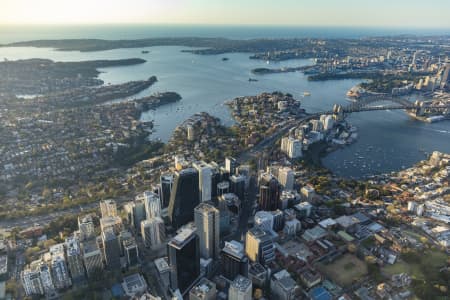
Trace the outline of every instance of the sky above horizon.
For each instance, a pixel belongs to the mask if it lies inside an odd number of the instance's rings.
[[[450,28],[450,0],[444,0],[375,0],[280,0],[276,1],[270,0],[126,0],[0,0],[0,24],[109,24],[134,23],[147,24],[203,24],[238,25],[287,25],[310,26],[356,26],[379,27],[407,27]]]

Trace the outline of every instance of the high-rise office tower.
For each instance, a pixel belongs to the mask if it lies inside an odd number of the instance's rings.
[[[302,156],[302,142],[299,140],[292,137],[284,137],[281,142],[281,151],[285,153],[289,158],[294,159],[298,158]]]
[[[43,262],[42,258],[37,260],[30,263],[21,273],[21,278],[23,286],[25,291],[28,296],[37,295],[55,296],[55,287],[53,283],[53,279],[51,274],[51,270],[47,262]]]
[[[72,284],[65,258],[64,244],[61,243],[50,247],[49,252],[49,258],[52,276],[54,285],[56,289],[63,289],[71,286]]]
[[[102,232],[109,228],[113,229],[115,233],[115,234],[119,234],[122,230],[123,228],[122,219],[118,216],[108,216],[100,219],[100,227]]]
[[[218,207],[221,213],[224,211],[228,211],[234,214],[239,215],[241,210],[241,201],[238,196],[233,193],[226,193],[219,197],[218,198]]]
[[[199,283],[194,286],[190,291],[189,296],[189,300],[217,300],[216,295],[217,291],[216,288],[216,284],[205,278],[202,278]]]
[[[265,211],[259,211],[255,213],[254,220],[255,226],[264,230],[267,231],[273,230],[274,218],[273,214],[271,212]]]
[[[123,230],[119,233],[118,238],[119,243],[121,250],[121,255],[124,255],[124,244],[128,242],[129,241],[135,241],[135,239],[133,235],[130,231],[126,230]],[[140,228],[139,229],[140,231]]]
[[[240,175],[233,175],[231,176],[230,177],[230,191],[239,197],[240,200],[243,201],[245,196],[245,182],[246,178],[244,176]]]
[[[135,200],[127,204],[128,207],[127,210],[129,214],[130,219],[130,223],[134,226],[135,229],[139,230],[141,222],[146,219],[146,208],[144,200],[144,199],[145,198],[137,196]]]
[[[441,88],[444,88],[449,86],[450,80],[450,62],[447,62],[444,69],[441,81]]]
[[[148,191],[138,195],[136,198],[143,201],[145,206],[145,211],[146,219],[154,218],[157,217],[161,217],[161,202],[160,197],[158,194]]]
[[[123,241],[124,257],[125,255],[126,261],[128,266],[132,266],[137,264],[139,260],[139,253],[137,245],[135,240],[133,239],[128,239]]]
[[[225,168],[231,176],[232,175],[236,173],[237,163],[236,159],[232,157],[229,157],[225,158]]]
[[[221,252],[221,261],[222,273],[224,277],[231,281],[235,279],[237,275],[241,275],[246,277],[248,273],[248,259],[245,255],[244,248],[243,244],[233,240],[229,242],[225,242],[225,245]]]
[[[282,300],[291,300],[298,299],[298,296],[296,294],[297,287],[296,282],[287,271],[284,269],[276,273],[271,276],[270,287],[272,295],[274,298]]]
[[[96,274],[103,269],[102,254],[95,240],[89,240],[81,244],[83,260],[86,270],[88,277],[90,277]]]
[[[284,226],[284,223],[285,219],[282,211],[278,209],[279,210],[273,211],[271,213],[273,216],[273,225],[272,229],[276,232],[278,232],[282,230]]]
[[[76,282],[81,280],[85,278],[85,274],[80,246],[78,239],[74,237],[70,237],[65,240],[67,262],[70,274],[73,281]]]
[[[262,210],[268,211],[272,211],[277,209],[281,193],[281,186],[276,178],[275,178],[270,174],[266,173],[261,176],[260,182],[260,186],[259,205]]]
[[[249,259],[253,262],[258,262],[264,265],[274,260],[275,256],[274,250],[274,246],[272,238],[268,233],[258,227],[254,227],[247,232],[245,245],[246,253]]]
[[[199,241],[194,228],[191,223],[183,227],[178,231],[176,236],[168,243],[168,257],[171,270],[170,281],[170,286],[173,291],[179,289],[182,294],[185,294],[200,276],[200,264]]]
[[[219,226],[220,215],[219,210],[212,205],[207,203],[201,203],[195,208],[194,213],[194,217],[195,223],[197,230],[197,234],[199,238],[200,256],[205,259],[217,259],[220,251],[219,247],[220,237],[220,224]]]
[[[211,178],[212,187],[211,191],[212,199],[215,199],[217,195],[217,186],[220,181],[221,183],[221,175],[219,166],[214,162],[213,162],[209,164],[212,168],[212,180]]]
[[[212,169],[209,165],[202,161],[198,162],[194,162],[193,167],[198,171],[199,177],[199,182],[200,202],[202,202],[211,201],[212,189]]]
[[[172,187],[174,182],[174,175],[172,174],[162,174],[160,178],[160,182],[161,190],[160,195],[162,208],[165,208],[169,206],[170,199]]]
[[[294,174],[294,173],[292,169],[288,167],[282,167],[284,168],[279,168],[278,173],[278,179],[279,183],[283,186],[284,189],[288,190],[292,190],[294,185],[294,179],[295,181]]]
[[[100,206],[102,218],[110,216],[117,216],[117,206],[115,201],[110,199],[108,200],[104,200],[100,202]]]
[[[120,257],[120,246],[116,235],[112,228],[108,228],[102,232],[102,241],[105,261],[106,265],[109,269],[116,270],[121,268]]]
[[[169,218],[172,224],[175,229],[180,228],[181,226],[193,221],[194,217],[194,209],[199,203],[199,179],[197,170],[193,168],[188,168],[175,173],[175,178],[169,205]]]
[[[38,265],[36,262],[31,262],[21,273],[21,282],[27,296],[39,295],[43,295],[44,293],[44,288],[41,281]]]
[[[91,215],[87,215],[82,217],[78,217],[78,224],[80,241],[85,241],[85,240],[93,238],[95,235],[95,229],[92,217]]]
[[[229,291],[229,295],[228,299],[231,300],[251,300],[252,298],[252,281],[247,278],[240,275],[238,275],[233,281],[230,286]]]
[[[154,218],[148,219],[141,222],[141,233],[145,246],[149,247],[158,245],[164,242],[166,236],[165,233],[165,228],[164,223],[162,219],[158,217]]]
[[[45,262],[41,259],[40,261],[39,259],[39,267],[38,265],[39,270],[40,278],[46,295],[53,295],[55,292],[55,287],[52,276],[50,267],[49,266],[47,262]]]

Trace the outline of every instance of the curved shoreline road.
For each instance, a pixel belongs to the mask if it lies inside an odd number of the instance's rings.
[[[244,151],[238,156],[236,158],[239,163],[243,163],[246,162],[252,158],[255,158],[258,154],[263,152],[267,147],[273,145],[274,142],[280,138],[289,131],[292,127],[297,126],[301,123],[316,118],[323,113],[315,113],[313,114],[307,114],[304,116],[294,120],[290,121],[284,126],[276,131],[275,133],[268,137],[267,137],[253,147]]]
[[[67,214],[76,214],[93,209],[99,206],[99,201],[95,201],[87,204],[79,205],[69,208],[53,212],[46,214],[30,216],[25,218],[17,218],[9,220],[0,220],[0,229],[11,229],[17,227],[25,228],[33,226],[34,224],[45,225],[49,224],[52,221]],[[128,197],[123,196],[115,199],[118,204],[120,204],[124,202],[129,201]]]

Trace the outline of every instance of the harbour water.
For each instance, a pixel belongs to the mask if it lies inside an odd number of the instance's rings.
[[[204,56],[181,52],[184,47],[153,47],[149,48],[123,49],[85,53],[75,52],[62,52],[49,49],[25,48],[0,48],[0,58],[6,58],[10,60],[32,58],[48,58],[57,61],[72,61],[101,59],[144,58],[147,62],[140,65],[102,69],[100,77],[106,84],[145,79],[153,75],[158,77],[157,83],[136,97],[145,96],[156,92],[171,91],[179,93],[183,98],[180,102],[158,108],[142,115],[143,120],[154,120],[156,131],[151,137],[167,141],[176,126],[194,113],[204,111],[221,118],[224,124],[232,124],[228,109],[222,104],[227,100],[244,95],[255,95],[262,92],[282,91],[291,93],[296,98],[302,101],[302,106],[309,112],[328,110],[336,103],[347,104],[346,95],[347,90],[359,82],[358,80],[345,80],[318,82],[309,82],[303,74],[296,72],[258,76],[251,74],[251,70],[258,67],[293,67],[310,64],[310,60],[291,60],[267,65],[265,61],[249,60],[250,54],[238,53]],[[331,153],[323,159],[324,165],[339,175],[358,177],[384,172],[388,172],[411,166],[435,150],[450,152],[450,121],[429,124],[413,120],[402,111],[377,111],[353,114],[348,118],[349,122],[358,128],[358,142]],[[248,82],[250,77],[258,79],[258,82]],[[312,96],[304,97],[304,91],[310,92]],[[223,62],[223,56],[230,59]],[[147,49],[150,53],[141,53]]]

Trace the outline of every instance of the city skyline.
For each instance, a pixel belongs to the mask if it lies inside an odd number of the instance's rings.
[[[0,14],[0,24],[7,25],[54,24],[183,24],[195,25],[258,25],[311,26],[388,27],[403,28],[407,27],[422,28],[450,28],[450,22],[444,13],[450,10],[450,3],[439,0],[425,2],[400,0],[395,2],[385,0],[377,1],[364,1],[346,0],[337,2],[328,0],[320,0],[313,3],[303,1],[283,0],[278,2],[249,0],[242,3],[236,0],[210,2],[203,0],[193,0],[189,1],[177,0],[168,2],[159,0],[152,1],[132,0],[126,2],[114,0],[110,1],[101,0],[97,1],[91,1],[83,0],[72,3],[68,1],[44,0],[38,2],[27,0],[4,0]]]

